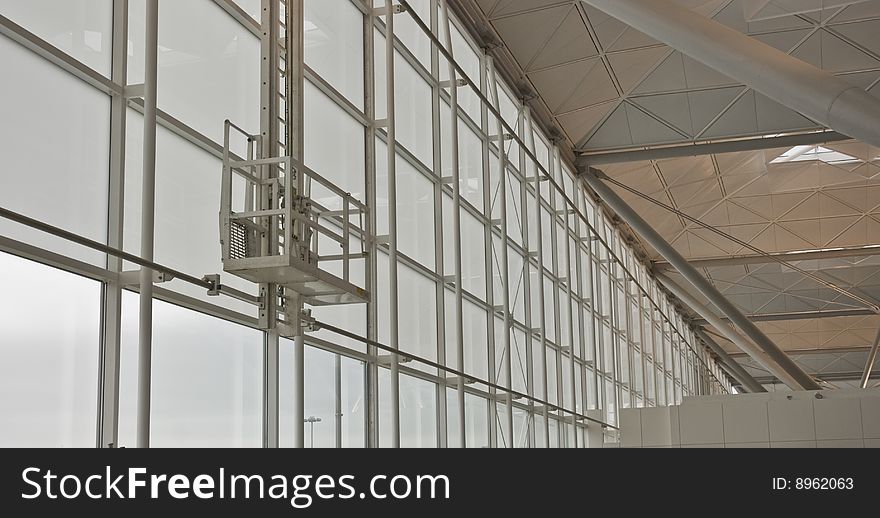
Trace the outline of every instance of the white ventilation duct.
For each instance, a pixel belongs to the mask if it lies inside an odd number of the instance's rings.
[[[743,84],[825,126],[874,146],[880,147],[880,101],[860,88],[757,40],[668,0],[581,0],[592,6]]]

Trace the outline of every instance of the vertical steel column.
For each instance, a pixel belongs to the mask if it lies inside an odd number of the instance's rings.
[[[297,169],[296,182],[297,195],[306,195],[304,168],[304,0],[287,0],[285,37],[286,45],[286,115],[284,119],[286,124],[286,148],[292,159],[291,164]],[[294,389],[293,393],[294,405],[294,448],[305,448],[304,373],[304,332],[300,319],[303,307],[302,299],[299,295],[291,296],[291,311],[295,312],[293,323],[295,332],[294,341]],[[286,241],[292,236],[285,236]],[[288,198],[290,193],[284,193]]]
[[[524,181],[521,186],[520,193],[520,202],[521,212],[520,216],[522,248],[525,252],[522,262],[523,294],[523,308],[526,331],[525,336],[526,374],[526,394],[534,398],[533,354],[532,350],[534,334],[531,301],[531,285],[530,274],[532,254],[529,239],[529,214],[528,207],[529,195],[528,186],[530,179],[527,174],[526,157],[524,153],[520,153],[518,167]],[[527,425],[528,447],[534,448],[536,444],[534,412],[534,403],[529,401],[529,410],[527,414]],[[517,129],[524,138],[527,133],[523,111],[520,109],[518,114]],[[537,169],[537,164],[533,164],[533,168]]]
[[[600,358],[601,350],[599,346],[600,340],[597,325],[601,319],[596,305],[600,303],[597,291],[597,276],[598,258],[596,254],[598,235],[594,227],[588,227],[587,232],[588,263],[586,270],[589,284],[590,310],[591,321],[588,325],[590,344],[593,350],[593,374],[591,382],[595,399],[595,409],[600,410],[605,406],[601,399],[600,377]],[[596,210],[594,207],[594,218]]]
[[[559,270],[560,261],[558,243],[558,237],[557,193],[553,190],[549,197],[550,215],[551,250],[552,277],[552,301],[555,317],[553,323],[554,327],[556,347],[555,361],[556,365],[554,370],[555,374],[556,400],[558,407],[562,408],[564,404],[564,399],[562,377],[561,340],[562,332],[560,318],[561,313],[559,291],[559,281],[561,277]],[[555,179],[563,174],[557,145],[552,141],[550,153],[550,159],[551,165],[549,173]],[[557,439],[559,447],[564,447],[566,435],[564,420],[557,427]],[[560,412],[556,410],[555,414],[559,416]],[[558,185],[562,185],[561,179]]]
[[[438,46],[432,42],[431,49],[431,76],[435,83],[431,85],[432,93],[432,110],[433,172],[440,179],[443,175],[442,138],[441,84],[440,55]],[[443,247],[443,195],[444,181],[433,182],[434,199],[434,249],[435,271],[442,276],[445,270]],[[437,356],[439,364],[446,366],[448,361],[446,351],[447,346],[445,305],[446,295],[445,282],[442,282],[436,292],[437,323],[438,339]],[[448,389],[450,383],[438,384],[438,400],[437,400],[440,447],[445,448],[449,446],[448,401]],[[431,0],[430,29],[440,41],[440,9],[438,0]],[[441,371],[437,374],[448,379],[446,373]],[[459,388],[457,379],[455,388]],[[456,355],[458,350],[456,341]],[[461,432],[460,427],[457,433]]]
[[[566,303],[568,307],[568,334],[569,340],[568,351],[559,351],[563,354],[567,354],[569,358],[569,373],[562,373],[560,374],[570,376],[570,393],[562,396],[571,398],[570,409],[575,410],[577,401],[576,396],[575,368],[576,364],[575,353],[575,337],[573,305],[574,297],[573,299],[572,283],[578,279],[572,278],[571,243],[571,231],[569,217],[570,213],[570,209],[566,206],[563,210],[565,248],[566,252],[566,259],[565,263],[566,269],[565,277],[566,281],[566,294],[567,298]],[[577,428],[578,424],[576,419],[572,416],[572,426],[574,430],[574,440],[576,442],[568,447],[577,447]],[[564,391],[564,382],[561,387]],[[566,173],[562,170],[562,174]]]
[[[111,281],[104,286],[102,304],[102,335],[99,371],[101,375],[98,399],[97,448],[118,447],[119,373],[121,330],[121,310],[122,286],[119,282]],[[124,191],[127,100],[123,94],[111,97],[109,194],[108,205],[108,246],[122,249],[124,213]],[[111,81],[124,88],[127,86],[128,36],[128,0],[113,0],[113,21]],[[107,256],[107,269],[117,273],[122,271],[122,262],[119,258]]]
[[[376,146],[377,142],[375,56],[375,36],[376,12],[369,3],[364,18],[364,108],[368,124],[365,130],[365,176],[366,202],[368,213],[366,218],[367,232],[367,249],[365,283],[370,298],[366,310],[366,326],[368,339],[378,341],[378,263],[378,247],[375,237],[377,226]],[[364,398],[366,403],[365,422],[368,447],[375,448],[379,446],[378,388],[378,363],[374,360],[369,360],[365,367]],[[369,358],[377,358],[378,349],[371,345],[366,347]]]
[[[335,388],[335,444],[336,448],[342,448],[343,420],[342,393],[342,357],[337,353],[334,358]]]
[[[578,356],[579,362],[572,360],[573,366],[576,365],[576,376],[580,376],[581,384],[580,396],[582,404],[580,408],[577,407],[577,393],[575,393],[575,407],[584,415],[588,406],[587,377],[587,369],[585,368],[587,344],[586,325],[584,317],[585,303],[583,263],[583,240],[581,230],[581,222],[579,218],[575,218],[574,231],[576,247],[575,258],[576,280],[571,282],[577,282],[577,291],[578,301],[575,305],[577,309],[578,329],[578,341],[579,347]],[[583,193],[575,187],[575,200],[580,200],[580,204],[584,205]],[[587,447],[585,441],[580,447]]]
[[[541,168],[535,163],[532,179],[536,206],[535,220],[537,233],[536,237],[538,282],[537,292],[539,297],[540,325],[540,343],[542,363],[541,368],[541,381],[545,400],[550,401],[547,391],[546,334],[546,316],[544,294],[543,234],[542,223],[541,180],[542,182]],[[528,129],[528,134],[530,151],[534,154],[536,148],[535,143],[534,127],[529,106],[523,106],[523,118]],[[549,448],[549,410],[545,404],[542,409],[544,430],[545,446]]]
[[[483,235],[486,300],[489,310],[487,317],[487,348],[488,378],[491,383],[497,383],[497,377],[498,373],[495,367],[496,356],[495,331],[495,313],[493,259],[494,244],[492,231],[490,225],[483,225]],[[481,103],[482,158],[483,200],[484,213],[487,209],[489,213],[487,220],[491,220],[491,206],[492,202],[490,186],[491,182],[490,164],[489,109],[487,104]],[[498,426],[498,393],[496,389],[490,387],[489,410],[489,421],[490,447],[494,448],[498,446],[499,433]],[[480,92],[488,99],[488,85],[489,81],[486,61],[488,57],[481,54],[480,61]]]
[[[159,0],[146,0],[145,62],[144,85],[144,120],[141,243],[141,257],[151,262],[154,258],[156,146],[158,24]],[[138,377],[137,418],[137,447],[142,448],[149,448],[150,441],[152,333],[153,271],[142,267],[140,273],[139,317]]]
[[[398,317],[399,307],[397,249],[397,203],[396,158],[395,102],[394,95],[395,83],[394,16],[397,10],[392,0],[385,0],[386,28],[386,71],[387,149],[388,187],[389,275],[390,345],[399,352],[399,326]],[[391,357],[390,373],[391,377],[391,410],[392,448],[400,448],[400,433],[399,360],[398,353],[393,353]]]
[[[502,301],[504,334],[503,338],[504,356],[503,366],[507,377],[508,388],[513,391],[511,333],[513,324],[510,309],[510,285],[508,243],[507,208],[507,171],[508,157],[505,149],[504,130],[501,119],[496,117],[496,128],[499,138],[498,142],[499,184],[498,192],[500,207],[501,247],[501,277],[504,290],[502,294]],[[489,80],[491,99],[496,109],[500,114],[501,110],[498,88],[498,82],[493,57],[486,57]],[[508,447],[514,448],[513,399],[509,392],[506,401],[507,410],[506,423],[508,438]],[[490,221],[492,218],[492,212],[491,207],[489,211]]]
[[[283,0],[262,0],[261,11],[261,97],[259,158],[278,157],[281,139],[278,123],[282,88],[280,80],[281,11]],[[265,304],[259,314],[261,327],[267,330],[264,335],[263,352],[262,429],[262,446],[268,448],[278,448],[280,443],[279,394],[279,357],[280,337],[277,327],[278,289],[276,284],[261,284],[260,291]],[[274,209],[265,185],[258,188],[260,210]],[[274,228],[262,240],[263,253],[269,253],[271,243],[275,238]],[[262,179],[269,180],[275,175],[269,166],[264,166],[259,168]]]
[[[464,352],[462,273],[460,181],[459,140],[459,114],[457,73],[454,64],[451,60],[447,60],[448,68],[448,77],[450,92],[450,109],[451,113],[450,130],[451,134],[450,145],[452,175],[453,207],[454,274],[456,327],[457,369],[461,372],[465,372]],[[457,392],[459,411],[459,432],[461,439],[461,448],[466,447],[465,379],[459,375],[457,382]],[[454,56],[447,0],[439,0],[441,15],[441,25],[445,31],[445,42],[450,55]]]

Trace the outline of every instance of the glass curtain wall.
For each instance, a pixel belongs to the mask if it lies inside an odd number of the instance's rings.
[[[533,124],[528,111],[453,17],[449,48],[439,0],[410,0],[413,11],[395,15],[394,94],[396,136],[398,329],[400,352],[458,369],[460,353],[467,381],[462,400],[456,376],[415,360],[400,365],[400,401],[392,401],[388,365],[363,343],[325,330],[307,335],[305,395],[307,447],[379,447],[391,445],[390,406],[399,404],[402,447],[584,447],[587,426],[617,425],[620,408],[678,404],[683,396],[731,391],[729,382],[603,212],[599,210],[553,142]],[[0,178],[0,206],[139,255],[143,101],[125,89],[143,82],[145,0],[0,0],[0,58],[12,72],[0,83],[0,150],[9,164]],[[134,446],[138,304],[135,289],[121,273],[138,267],[0,219],[0,415],[16,426],[0,426],[0,446],[107,446],[113,408],[118,408],[118,446]],[[196,277],[221,272],[218,221],[223,121],[229,119],[254,134],[260,128],[260,0],[161,0],[160,5],[155,261]],[[256,306],[233,298],[208,296],[204,289],[176,279],[155,286],[152,444],[175,447],[222,446],[260,447],[263,443],[264,331],[259,328]],[[305,165],[372,206],[380,237],[389,232],[387,133],[376,121],[387,118],[384,2],[368,0],[305,0]],[[375,267],[377,304],[314,308],[315,318],[387,345],[391,335],[388,247],[381,244],[351,272],[362,277]],[[293,343],[280,341],[280,446],[293,444]],[[460,217],[461,300],[456,300],[454,210]],[[255,296],[259,287],[225,274],[223,283]],[[466,76],[467,82],[450,83],[448,53]],[[443,44],[442,51],[413,19],[415,15]],[[454,199],[453,180],[457,163],[460,199]],[[118,350],[118,379],[108,353]]]

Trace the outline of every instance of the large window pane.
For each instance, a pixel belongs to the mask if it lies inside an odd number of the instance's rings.
[[[197,277],[212,273],[222,273],[218,212],[220,194],[222,166],[220,161],[166,129],[158,128],[157,135],[156,190],[155,211],[155,261]],[[142,117],[130,110],[128,122],[125,195],[124,248],[135,255],[140,253],[141,226],[142,148],[139,144],[142,134]],[[250,315],[256,315],[256,306],[227,297],[209,297],[205,289],[177,280],[161,286]],[[222,275],[222,283],[254,294],[258,293],[256,285],[232,275]]]
[[[97,282],[6,254],[0,253],[0,387],[0,412],[4,423],[0,428],[0,447],[92,447],[95,443],[95,428],[100,338],[100,307],[101,285]],[[51,324],[47,326],[46,317],[51,315]],[[47,312],[49,301],[53,310]]]
[[[304,4],[305,16],[305,60],[308,65],[358,107],[363,107],[364,95],[363,16],[350,1],[306,0]]]
[[[222,142],[224,120],[228,118],[251,133],[259,133],[260,99],[260,40],[237,22],[214,2],[205,0],[162,1],[159,12],[158,107],[217,142]],[[145,24],[145,0],[130,0],[129,55],[128,71],[130,84],[142,83],[144,70]]]
[[[151,445],[155,447],[259,447],[262,442],[262,332],[156,300],[153,305],[153,347]],[[120,403],[120,446],[135,445],[138,329],[138,295],[126,291],[123,298]]]
[[[112,45],[112,0],[0,0],[0,13],[19,25],[102,74],[110,76]]]
[[[0,37],[0,61],[8,72],[0,82],[0,153],[4,161],[0,182],[0,206],[101,242],[106,240],[109,145],[110,98],[6,38]],[[0,219],[0,234],[82,260],[102,265],[104,255]]]

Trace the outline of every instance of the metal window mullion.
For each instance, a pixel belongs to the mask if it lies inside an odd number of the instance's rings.
[[[443,247],[443,219],[442,215],[443,193],[443,183],[439,180],[442,176],[442,142],[440,68],[439,49],[432,43],[431,48],[431,74],[435,79],[431,86],[432,92],[432,123],[433,155],[432,188],[434,196],[434,251],[435,269],[441,277],[436,283],[436,302],[438,339],[437,344],[438,364],[447,365],[446,348],[446,313],[445,308],[446,288],[441,276],[445,270]],[[437,384],[438,427],[440,447],[445,448],[449,446],[448,408],[447,401],[448,383]],[[439,34],[438,0],[431,0],[431,27],[435,34]],[[465,441],[463,427],[459,426],[459,433]],[[459,408],[459,419],[463,418],[464,410]],[[446,380],[446,373],[437,373],[443,376]]]
[[[577,292],[579,296],[579,301],[576,305],[577,309],[579,354],[581,361],[579,365],[579,372],[575,374],[581,376],[581,388],[580,395],[582,403],[582,412],[585,413],[588,406],[587,384],[587,370],[585,366],[586,356],[586,351],[588,346],[586,338],[586,325],[584,317],[584,312],[586,305],[584,302],[584,293],[583,285],[584,281],[583,262],[583,247],[580,240],[581,232],[580,221],[575,218],[575,243],[577,243],[577,249],[575,252],[575,264],[576,272]]]
[[[459,139],[458,123],[460,113],[456,81],[457,73],[452,61],[447,60],[450,89],[450,148],[453,212],[452,216],[453,236],[454,285],[456,322],[455,333],[455,342],[457,349],[457,370],[465,373],[465,362],[463,314],[463,285],[461,237],[461,209]],[[456,381],[459,417],[459,433],[461,447],[466,447],[465,378],[459,377]],[[440,0],[439,4],[441,19],[438,25],[438,34],[441,27],[446,32],[446,43],[450,56],[453,53],[448,6],[446,0]],[[438,73],[437,78],[439,82],[439,47],[431,46],[438,53]],[[491,320],[493,313],[487,312]],[[490,374],[490,381],[495,382]]]
[[[547,392],[546,351],[546,316],[544,294],[543,240],[542,220],[541,215],[542,206],[540,189],[541,175],[541,164],[535,163],[534,172],[532,179],[533,185],[527,187],[533,188],[536,210],[535,218],[536,224],[536,235],[538,286],[536,290],[539,303],[539,309],[541,361],[541,378],[540,382],[543,388],[544,399],[549,400]],[[522,113],[523,127],[528,128],[526,134],[532,155],[534,155],[535,145],[535,135],[529,106],[522,106]],[[549,410],[546,405],[541,409],[544,429],[545,447],[549,447]],[[525,258],[531,263],[531,252]]]
[[[508,245],[507,204],[507,166],[508,158],[504,147],[503,128],[501,122],[496,117],[498,138],[499,187],[498,191],[500,207],[501,233],[501,276],[503,288],[502,299],[504,337],[503,335],[503,344],[505,357],[504,364],[509,389],[513,390],[512,369],[512,353],[510,299],[510,285]],[[500,103],[498,95],[498,82],[494,62],[491,57],[487,57],[486,62],[488,73],[490,98],[495,105],[496,109],[500,111]],[[507,397],[507,429],[509,437],[508,447],[514,448],[513,398]],[[489,214],[491,219],[493,213],[490,207]],[[488,127],[484,131],[488,135]]]
[[[155,230],[156,139],[157,80],[159,7],[158,0],[146,0],[144,96],[143,141],[143,168],[141,198],[141,242],[140,253],[143,258],[150,261],[154,260]],[[152,355],[153,299],[153,271],[143,266],[140,271],[138,361],[137,402],[137,447],[148,449],[150,442]]]
[[[385,0],[385,24],[386,36],[385,48],[386,72],[387,152],[388,214],[389,286],[390,342],[393,349],[399,352],[399,326],[398,317],[399,309],[397,243],[397,207],[396,158],[395,87],[395,47],[394,24],[395,8],[393,0]],[[400,448],[400,396],[399,353],[391,354],[390,374],[391,408],[391,417],[390,422],[393,448]]]
[[[551,258],[552,269],[551,273],[552,287],[552,300],[555,318],[553,323],[555,332],[555,342],[557,346],[561,346],[561,326],[560,317],[561,313],[559,291],[560,278],[559,265],[560,261],[558,243],[559,238],[557,209],[556,204],[556,192],[550,194],[548,202],[550,206]],[[555,356],[556,366],[555,370],[556,400],[559,407],[564,407],[564,400],[562,376],[561,348],[557,347]],[[550,155],[550,172],[552,176],[563,174],[557,145],[555,143],[551,146]],[[566,437],[564,420],[557,428],[557,440],[560,447],[564,446]]]
[[[282,138],[278,134],[278,95],[280,88],[278,77],[279,59],[278,55],[280,19],[280,0],[261,0],[261,47],[260,130],[261,134],[260,151],[260,158],[276,157],[278,153],[278,141]],[[260,313],[261,326],[267,330],[263,338],[262,435],[262,446],[268,448],[276,448],[280,446],[279,391],[279,359],[280,337],[276,327],[277,287],[271,284],[260,284],[260,291],[266,302]],[[260,207],[264,209],[270,207],[268,198],[264,188],[260,194]],[[265,167],[260,169],[260,175],[267,180],[271,175]],[[267,246],[266,239],[261,246]]]
[[[523,307],[526,331],[525,335],[526,375],[526,391],[529,396],[534,397],[533,354],[534,331],[533,324],[530,271],[532,267],[531,254],[529,239],[529,219],[528,202],[529,198],[528,181],[524,176],[520,176],[520,215],[522,247]],[[527,415],[528,423],[527,429],[528,441],[528,446],[533,449],[536,445],[534,410],[534,404],[530,402]],[[518,130],[522,135],[526,135],[526,121],[522,109],[518,117]],[[526,158],[523,152],[519,152],[519,170],[524,175],[526,168]]]
[[[102,311],[102,329],[99,371],[101,375],[98,395],[96,438],[97,448],[118,447],[119,389],[121,342],[121,322],[122,286],[117,280],[103,284]],[[125,160],[127,105],[124,96],[111,96],[110,135],[110,160],[109,175],[107,245],[118,249],[122,248],[124,229]],[[111,81],[124,88],[127,83],[128,40],[128,0],[113,0]],[[107,256],[107,270],[118,273],[122,271],[123,263],[119,258]]]
[[[377,135],[375,106],[376,102],[375,71],[375,13],[371,4],[363,18],[364,110],[369,123],[365,128],[365,187],[368,211],[366,218],[367,231],[366,286],[369,297],[366,310],[366,320],[367,338],[372,341],[378,341],[378,264],[378,250],[375,235],[377,227],[376,145]],[[374,359],[378,356],[378,348],[369,344],[366,351],[372,360],[365,362],[364,397],[366,404],[365,420],[367,447],[379,448],[378,365]]]
[[[571,246],[571,230],[568,215],[568,210],[565,210],[564,219],[566,260],[566,290],[568,310],[568,333],[569,339],[568,350],[568,354],[570,361],[570,372],[566,375],[570,375],[570,394],[567,396],[571,398],[570,408],[576,411],[577,405],[575,374],[576,370],[575,351],[575,335],[574,324],[572,283],[578,280],[571,277],[571,268],[572,264],[571,257],[572,253]],[[570,447],[577,447],[577,422],[573,421],[573,425],[575,430],[574,437],[575,444]]]

